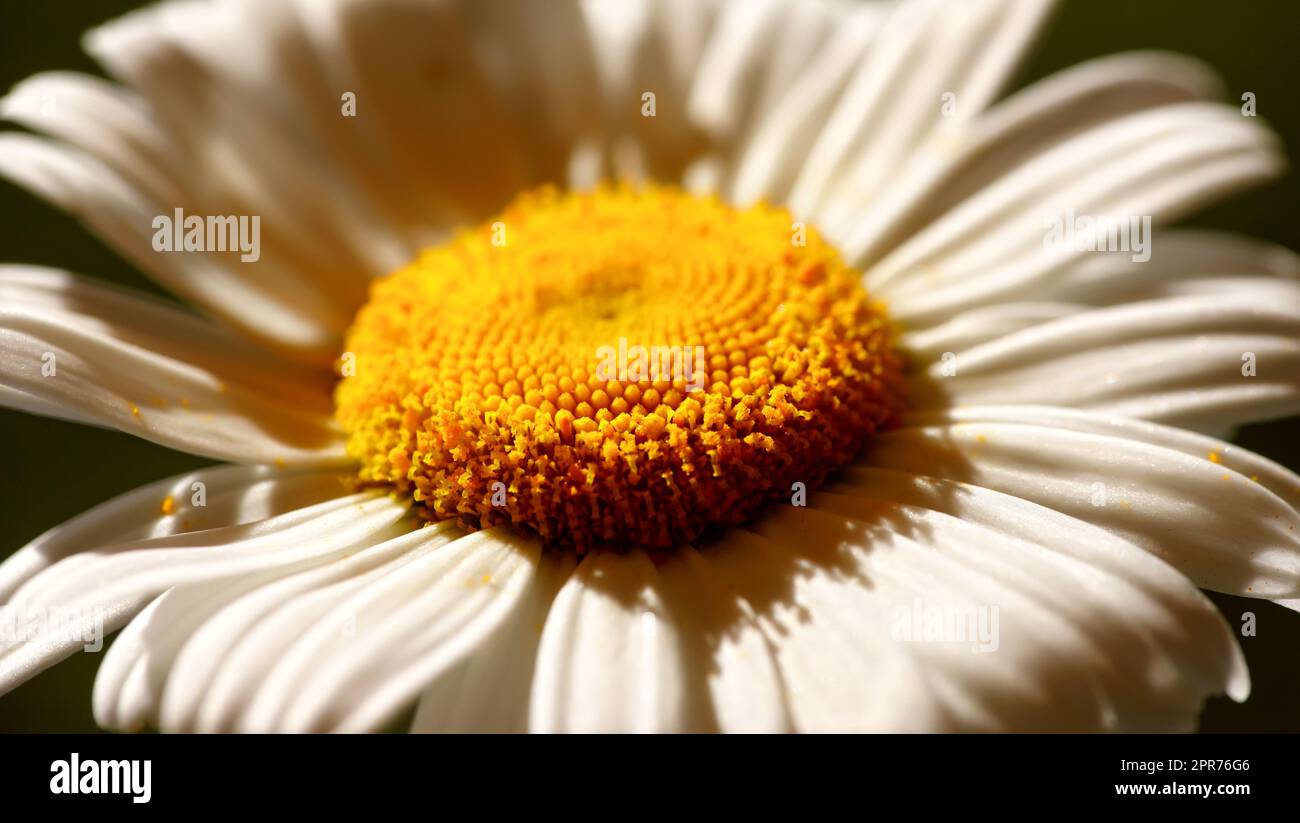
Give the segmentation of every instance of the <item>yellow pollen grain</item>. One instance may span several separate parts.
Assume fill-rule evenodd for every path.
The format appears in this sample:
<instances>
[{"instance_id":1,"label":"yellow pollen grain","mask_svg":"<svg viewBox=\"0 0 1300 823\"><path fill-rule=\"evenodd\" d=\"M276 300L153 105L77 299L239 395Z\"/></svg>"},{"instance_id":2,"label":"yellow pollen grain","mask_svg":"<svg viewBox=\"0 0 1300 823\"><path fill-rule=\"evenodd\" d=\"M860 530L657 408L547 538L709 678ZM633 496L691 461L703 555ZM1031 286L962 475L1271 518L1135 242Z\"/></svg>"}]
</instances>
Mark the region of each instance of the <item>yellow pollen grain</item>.
<instances>
[{"instance_id":1,"label":"yellow pollen grain","mask_svg":"<svg viewBox=\"0 0 1300 823\"><path fill-rule=\"evenodd\" d=\"M789 212L762 204L743 210L667 188L604 187L582 195L544 189L524 194L497 216L420 255L414 262L375 283L344 342L355 368L336 388L336 413L362 481L411 495L429 520L455 519L472 528L508 524L579 552L607 544L668 548L693 539L713 525L740 523L799 481L811 488L861 450L873 432L896 424L902 400L902 366L891 345L894 333L882 307L863 292L859 277L813 229L796 234Z\"/></svg>"}]
</instances>

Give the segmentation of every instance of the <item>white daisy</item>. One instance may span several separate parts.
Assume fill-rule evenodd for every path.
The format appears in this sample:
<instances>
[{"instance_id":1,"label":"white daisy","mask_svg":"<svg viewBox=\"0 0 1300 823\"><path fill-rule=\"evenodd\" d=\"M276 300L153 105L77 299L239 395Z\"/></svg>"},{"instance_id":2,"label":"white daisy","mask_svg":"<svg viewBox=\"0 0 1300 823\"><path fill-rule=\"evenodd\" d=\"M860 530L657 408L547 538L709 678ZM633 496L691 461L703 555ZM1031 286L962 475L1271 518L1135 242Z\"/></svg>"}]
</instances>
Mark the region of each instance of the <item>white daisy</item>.
<instances>
[{"instance_id":1,"label":"white daisy","mask_svg":"<svg viewBox=\"0 0 1300 823\"><path fill-rule=\"evenodd\" d=\"M92 31L86 47L117 82L59 72L29 78L2 100L0 113L40 134L0 134L0 173L75 213L102 239L199 310L199 316L71 274L28 266L0 267L0 404L122 431L231 464L169 479L112 500L41 536L0 565L1 618L18 627L0 648L0 690L10 689L84 645L49 614L91 615L117 630L94 685L94 714L106 728L185 730L365 730L387 727L413 706L415 730L786 730L1189 729L1208 694L1246 698L1249 677L1230 628L1197 587L1279 601L1300 597L1300 477L1222 440L1239 423L1300 411L1300 287L1293 253L1238 237L1167 229L1138 248L1096 253L1044 242L1053 215L1162 224L1283 169L1273 135L1229 105L1204 67L1173 55L1129 54L1092 61L1001 100L999 92L1049 10L1040 0L939 3L422 0L216 0L163 3ZM704 346L700 387L633 376L613 386L575 364L598 339L634 332L632 343ZM157 220L175 214L258 216L260 252L156 251Z\"/></svg>"}]
</instances>

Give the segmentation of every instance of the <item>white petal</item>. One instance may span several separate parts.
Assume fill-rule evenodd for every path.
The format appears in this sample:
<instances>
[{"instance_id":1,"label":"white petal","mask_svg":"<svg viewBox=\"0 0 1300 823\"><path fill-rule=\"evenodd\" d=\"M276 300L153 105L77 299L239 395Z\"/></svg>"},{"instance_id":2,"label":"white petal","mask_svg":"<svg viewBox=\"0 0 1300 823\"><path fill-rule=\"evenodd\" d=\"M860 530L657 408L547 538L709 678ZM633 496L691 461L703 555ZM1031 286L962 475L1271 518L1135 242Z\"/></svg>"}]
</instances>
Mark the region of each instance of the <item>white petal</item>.
<instances>
[{"instance_id":1,"label":"white petal","mask_svg":"<svg viewBox=\"0 0 1300 823\"><path fill-rule=\"evenodd\" d=\"M0 116L63 141L73 147L97 156L107 166L152 197L164 202L179 201L183 195L173 181L183 166L183 160L171 146L167 134L151 116L146 103L135 94L108 81L87 75L67 72L46 72L23 79L0 100Z\"/></svg>"},{"instance_id":2,"label":"white petal","mask_svg":"<svg viewBox=\"0 0 1300 823\"><path fill-rule=\"evenodd\" d=\"M128 260L169 288L266 344L320 364L337 354L337 336L349 316L343 306L329 306L327 297L269 251L255 262L239 262L239 252L161 252L153 250L156 217L174 218L176 208L183 208L187 216L262 216L254 209L206 208L156 200L140 190L92 156L77 149L27 135L8 133L0 135L0 174L78 216L86 225ZM262 238L271 241L269 223Z\"/></svg>"},{"instance_id":3,"label":"white petal","mask_svg":"<svg viewBox=\"0 0 1300 823\"><path fill-rule=\"evenodd\" d=\"M625 731L649 728L686 730L777 731L790 729L781 679L750 607L735 593L733 577L744 572L745 558L711 545L701 553L686 545L664 559L647 582L651 589L640 596L663 609L662 619L649 616L633 603L609 603L610 608L624 610L613 626L587 619L591 603L582 610L582 623L572 623L577 650L555 651L556 646L538 656L538 630L555 645L555 633L572 618L564 599L556 602L552 616L544 613L527 620L499 646L486 647L459 670L449 672L426 693L414 722L415 731L520 730L527 728L561 730L596 728ZM669 694L686 694L690 709L679 715L680 705L670 700L663 709L657 698L665 692L646 682L646 703L640 711L620 703L613 682L636 682L653 677ZM581 585L603 587L612 575L649 573L638 560L612 556L592 563L590 583L570 582L566 601ZM527 689L534 680L533 659L538 657L533 707L562 691L611 688L607 698L592 701L594 694L578 698L556 719L557 706L545 706L542 716L528 713ZM602 638L610 630L630 635L630 646L642 649L581 672L547 670L547 666L592 666L605 642ZM665 653L667 670L655 672L647 656ZM551 575L557 588L569 577L567 565ZM521 689L525 701L521 712L512 704ZM665 717L656 716L661 709L672 713ZM549 597L537 602L550 607ZM671 685L669 677L682 679Z\"/></svg>"},{"instance_id":4,"label":"white petal","mask_svg":"<svg viewBox=\"0 0 1300 823\"><path fill-rule=\"evenodd\" d=\"M460 532L450 524L438 524L379 542L322 567L283 575L283 579L264 585L260 582L248 594L216 603L197 630L187 638L170 665L159 717L160 728L172 731L232 729L266 675L281 659L287 647L312 626L327 623L342 637L356 630L355 615L339 615L337 607L346 597L391 574L396 573L415 560L456 538Z\"/></svg>"},{"instance_id":5,"label":"white petal","mask_svg":"<svg viewBox=\"0 0 1300 823\"><path fill-rule=\"evenodd\" d=\"M1109 218L1127 224L1133 216L1148 216L1156 227L1177 218L1200 205L1280 172L1282 165L1272 135L1230 108L1203 104L1172 105L1130 115L1074 137L1029 160L947 213L871 268L867 278L868 289L890 301L892 313L910 328L921 328L952 317L956 312L1022 295L1034 283L1069 267L1083 253L1048 245L1051 220L1068 220L1072 214ZM1157 237L1151 245L1152 255L1159 254Z\"/></svg>"},{"instance_id":6,"label":"white petal","mask_svg":"<svg viewBox=\"0 0 1300 823\"><path fill-rule=\"evenodd\" d=\"M530 702L529 729L541 732L642 732L696 730L708 722L708 698L701 688L692 689L681 648L682 634L660 593L654 563L640 550L627 553L595 552L587 555L558 595L543 630Z\"/></svg>"},{"instance_id":7,"label":"white petal","mask_svg":"<svg viewBox=\"0 0 1300 823\"><path fill-rule=\"evenodd\" d=\"M367 493L321 504L256 523L135 542L84 552L64 559L28 580L0 610L0 619L20 621L24 625L56 613L79 618L107 632L115 630L166 589L176 585L252 573L338 553L393 529L408 507ZM52 619L29 635L20 635L0 645L0 693L7 691L75 651L84 641Z\"/></svg>"},{"instance_id":8,"label":"white petal","mask_svg":"<svg viewBox=\"0 0 1300 823\"><path fill-rule=\"evenodd\" d=\"M526 170L531 181L563 181L571 151L605 134L600 97L600 77L581 3L577 0L563 0L543 5L506 0L460 0L458 5L464 15L471 44L487 57L479 58L496 94L503 98L520 137L520 144L531 162Z\"/></svg>"},{"instance_id":9,"label":"white petal","mask_svg":"<svg viewBox=\"0 0 1300 823\"><path fill-rule=\"evenodd\" d=\"M718 0L630 0L621 4L587 0L582 5L598 67L610 136L608 177L680 181L691 161L707 151L710 145L703 130L691 121L687 108L691 88L723 3ZM646 93L654 95L655 117L641 116Z\"/></svg>"},{"instance_id":10,"label":"white petal","mask_svg":"<svg viewBox=\"0 0 1300 823\"><path fill-rule=\"evenodd\" d=\"M712 35L702 53L688 101L689 117L717 143L725 146L751 130L753 122L763 119L789 88L843 18L842 9L822 0L755 0L751 2L731 2L723 4Z\"/></svg>"},{"instance_id":11,"label":"white petal","mask_svg":"<svg viewBox=\"0 0 1300 823\"><path fill-rule=\"evenodd\" d=\"M32 394L7 386L0 385L0 408L11 409L43 417L97 427L102 427L101 421L93 417L70 409L66 409Z\"/></svg>"},{"instance_id":12,"label":"white petal","mask_svg":"<svg viewBox=\"0 0 1300 823\"><path fill-rule=\"evenodd\" d=\"M595 61L579 3L567 0L538 5L499 0L411 3L404 0L339 0L274 3L229 1L137 12L102 27L91 34L87 47L116 77L145 97L171 132L204 163L239 172L222 194L274 210L301 231L293 254L328 266L316 275L362 285L441 233L496 210L520 189L543 181L561 182L570 151L599 127L599 94ZM249 114L254 127L229 128L223 115L235 110ZM356 117L343 117L341 96L355 95Z\"/></svg>"},{"instance_id":13,"label":"white petal","mask_svg":"<svg viewBox=\"0 0 1300 823\"><path fill-rule=\"evenodd\" d=\"M808 531L797 539L786 539L780 532L765 536L735 529L722 538L727 580L756 613L756 621L768 639L777 665L792 727L800 731L836 731L941 728L944 722L921 670L890 637L889 604L876 595L880 592L853 575L839 556L846 529L836 529L833 540L813 522L801 526ZM766 514L753 524L760 532L775 525Z\"/></svg>"},{"instance_id":14,"label":"white petal","mask_svg":"<svg viewBox=\"0 0 1300 823\"><path fill-rule=\"evenodd\" d=\"M244 730L374 729L417 696L433 678L474 651L504 627L509 630L516 615L527 612L528 594L533 593L540 545L517 538L504 530L473 533L426 555L337 604L335 613L355 620L355 634L340 641L336 625L314 626L291 644L260 685L239 725Z\"/></svg>"},{"instance_id":15,"label":"white petal","mask_svg":"<svg viewBox=\"0 0 1300 823\"><path fill-rule=\"evenodd\" d=\"M346 3L264 3L223 0L217 3L187 3L145 8L103 25L85 36L85 49L144 103L150 124L167 134L169 150L185 162L172 181L184 195L188 213L259 214L263 221L265 254L256 264L241 265L236 272L268 292L271 299L295 308L307 299L320 302L314 318L329 333L338 333L365 292L367 279L408 258L412 249L394 231L404 226L386 210L398 203L374 201L374 186L385 181L383 147L367 142L381 114L377 99L368 100L362 77L350 72L354 56L334 27L350 31ZM399 35L410 33L410 18L394 20L391 59L400 57ZM357 117L343 117L341 97L347 90L357 95ZM369 180L360 170L362 156L371 165ZM279 287L280 283L300 288L301 296ZM375 4L394 11L393 4ZM229 126L235 116L240 128Z\"/></svg>"},{"instance_id":16,"label":"white petal","mask_svg":"<svg viewBox=\"0 0 1300 823\"><path fill-rule=\"evenodd\" d=\"M851 468L817 503L819 510L872 514L837 496L863 497L895 507L916 507L926 512L917 517L890 521L921 540L940 530L959 538L968 525L987 530L963 535L972 546L985 541L982 551L994 556L1004 549L1026 549L1025 557L1007 552L1014 565L1043 569L1043 581L1055 573L1065 573L1072 585L1064 592L1043 591L1046 597L1080 598L1081 602L1055 602L1053 609L1075 617L1084 630L1102 635L1104 644L1119 641L1126 630L1144 638L1148 647L1127 661L1136 673L1117 671L1118 676L1135 681L1173 667L1184 675L1171 681L1154 678L1140 685L1153 690L1156 707L1163 700L1158 691L1205 688L1203 694L1221 690L1243 700L1249 687L1243 656L1218 611L1184 576L1131 541L1032 502L979 487L866 466ZM1142 661L1156 661L1149 671L1142 672ZM959 519L931 516L930 511ZM1122 690L1122 681L1108 684ZM1134 695L1145 701L1153 696Z\"/></svg>"},{"instance_id":17,"label":"white petal","mask_svg":"<svg viewBox=\"0 0 1300 823\"><path fill-rule=\"evenodd\" d=\"M1300 514L1289 502L1230 466L1214 462L1215 454L1195 455L1160 443L1178 436L1156 436L1153 444L1138 438L1138 427L1098 427L1076 430L1025 422L1000 422L995 411L990 421L910 426L881 435L868 454L873 466L962 481L1033 501L1115 532L1162 558L1203 587L1240 595L1280 599L1300 596ZM1256 467L1247 461L1239 467L1248 471ZM1275 469L1273 482L1282 481Z\"/></svg>"},{"instance_id":18,"label":"white petal","mask_svg":"<svg viewBox=\"0 0 1300 823\"><path fill-rule=\"evenodd\" d=\"M150 723L157 725L163 685L179 647L215 609L255 587L284 574L285 570L277 569L169 589L143 609L118 635L97 672L92 697L95 721L102 728L137 732Z\"/></svg>"},{"instance_id":19,"label":"white petal","mask_svg":"<svg viewBox=\"0 0 1300 823\"><path fill-rule=\"evenodd\" d=\"M939 126L942 94L953 93L961 104L962 117L970 117L983 110L997 94L1046 16L1050 2L1002 0L954 5L918 0L901 4L879 33L879 47L869 51L808 155L808 160L791 194L791 207L799 214L819 222L835 237L838 227L823 220L834 213L834 200L844 188L863 194L877 189L902 159Z\"/></svg>"},{"instance_id":20,"label":"white petal","mask_svg":"<svg viewBox=\"0 0 1300 823\"><path fill-rule=\"evenodd\" d=\"M333 94L310 102L313 123L333 166L410 244L426 244L460 223L485 218L522 188L537 180L529 160L547 163L555 176L555 136L544 129L551 121L536 111L553 100L551 73L536 66L531 49L522 48L516 34L476 26L469 4L449 3L349 2L297 3L313 48L331 56L322 77L312 79L330 89ZM508 95L517 95L519 62L533 69L527 79L539 81L538 95L531 100L513 99L528 105L528 123L509 109ZM342 90L356 94L357 114L343 127L337 111ZM567 4L557 4L553 26L571 17ZM523 11L513 24L520 28L537 13ZM564 67L581 58L584 48L574 46ZM501 4L489 3L481 15L488 16ZM513 85L497 89L496 81Z\"/></svg>"},{"instance_id":21,"label":"white petal","mask_svg":"<svg viewBox=\"0 0 1300 823\"><path fill-rule=\"evenodd\" d=\"M327 377L282 363L181 310L97 285L62 272L28 267L0 267L0 294L6 301L0 312L0 381L17 392L159 443L201 455L243 462L322 465L346 461L340 434L331 420Z\"/></svg>"},{"instance_id":22,"label":"white petal","mask_svg":"<svg viewBox=\"0 0 1300 823\"><path fill-rule=\"evenodd\" d=\"M722 541L719 545L706 545L699 552L690 547L680 547L659 568L659 588L681 636L684 671L691 681L687 688L710 694L713 713L707 728L730 732L778 732L792 729L785 688L767 637L760 628L754 608L740 592L737 580L754 580L755 574L744 567L752 558ZM766 582L779 585L780 581L771 580Z\"/></svg>"},{"instance_id":23,"label":"white petal","mask_svg":"<svg viewBox=\"0 0 1300 823\"><path fill-rule=\"evenodd\" d=\"M746 136L738 152L735 171L730 184L730 197L735 202L746 205L763 197L777 203L785 201L812 144L857 67L873 44L886 14L886 5L878 3L861 3L845 16L817 54L810 59L800 75Z\"/></svg>"},{"instance_id":24,"label":"white petal","mask_svg":"<svg viewBox=\"0 0 1300 823\"><path fill-rule=\"evenodd\" d=\"M1023 423L1123 438L1175 450L1194 457L1210 459L1259 484L1295 508L1300 510L1300 476L1276 462L1220 439L1139 419L1057 407L1025 405L975 405L940 410L911 412L905 416L906 426L940 425L986 421Z\"/></svg>"},{"instance_id":25,"label":"white petal","mask_svg":"<svg viewBox=\"0 0 1300 823\"><path fill-rule=\"evenodd\" d=\"M1080 254L1055 276L1034 283L1031 294L1037 299L1064 300L1094 306L1105 306L1125 302L1186 294L1232 291L1250 292L1262 302L1270 302L1276 296L1293 303L1300 288L1300 255L1278 245L1228 233L1193 229L1179 229L1160 232L1150 260L1138 263L1126 254Z\"/></svg>"},{"instance_id":26,"label":"white petal","mask_svg":"<svg viewBox=\"0 0 1300 823\"><path fill-rule=\"evenodd\" d=\"M573 554L566 552L547 552L541 559L537 592L532 601L532 608L521 613L513 625L458 664L447 669L433 680L420 699L410 731L420 733L506 732L515 733L528 731L529 698L542 628L555 595L572 573L575 564Z\"/></svg>"},{"instance_id":27,"label":"white petal","mask_svg":"<svg viewBox=\"0 0 1300 823\"><path fill-rule=\"evenodd\" d=\"M966 404L1027 403L1086 408L1201 429L1209 429L1300 411L1300 288L1287 300L1280 300L1277 290L1237 290L1229 292L1209 292L1141 302L1077 313L1017 331L931 364L924 377L914 381L913 401L919 409Z\"/></svg>"},{"instance_id":28,"label":"white petal","mask_svg":"<svg viewBox=\"0 0 1300 823\"><path fill-rule=\"evenodd\" d=\"M1028 293L1038 301L998 303L965 311L943 324L904 333L899 341L917 360L938 362L941 368L963 353L1001 339L998 345L980 349L986 351L1036 338L1037 334L1073 327L1068 323L1037 328L1051 320L1075 316L1075 323L1084 324L1091 318L1114 324L1141 314L1142 331L1116 337L1115 346L1148 337L1142 301L1197 296L1205 304L1223 302L1248 309L1253 306L1290 311L1300 305L1300 257L1282 247L1234 235L1196 230L1180 230L1160 235L1159 252L1145 263L1133 262L1127 254L1084 255L1053 277L1036 281ZM1242 422L1289 412L1295 406L1294 391L1279 375L1275 357L1267 379L1259 383L1241 373L1245 351L1231 353L1236 370L1225 384L1131 397L1113 410L1152 416L1219 435ZM1060 378L1067 373L1073 382L1081 375L1060 363L1045 385L1019 385L1001 399L1030 398L1040 389L1036 400L1055 403L1076 402L1074 387L1064 386ZM1111 392L1130 392L1134 365L1128 358L1112 363L1124 368L1102 369L1101 380ZM1182 367L1184 376L1197 382L1210 376L1196 370L1215 367L1212 363L1183 355L1175 368L1158 370L1169 378ZM936 401L949 377L927 386L923 378L914 399L922 404ZM1206 345L1193 325L1181 341L1196 348ZM1085 314L1094 308L1134 304L1121 312ZM1156 348L1179 341L1179 337L1155 343ZM1155 304L1171 309L1183 304L1176 302ZM1242 326L1254 332L1253 321ZM1091 362L1103 366L1099 357Z\"/></svg>"},{"instance_id":29,"label":"white petal","mask_svg":"<svg viewBox=\"0 0 1300 823\"><path fill-rule=\"evenodd\" d=\"M1242 699L1248 687L1242 658L1218 611L1179 574L1125 541L1041 507L978 488L864 467L851 473L834 493L815 494L811 511L786 508L757 523L756 529L811 565L807 596L814 628L836 633L850 614L821 616L817 607L855 609L860 622L879 621L887 635L857 646L855 653L908 658L935 704L921 715L951 728L1186 729L1205 696L1226 690ZM987 635L958 631L952 637L926 635L929 608L983 607L989 618ZM877 687L895 691L884 677L853 682L861 712L880 712L873 704ZM813 683L815 693L795 702L797 711L821 713L816 690L830 687ZM788 677L799 680L804 659L784 667ZM894 712L890 725L912 723L906 712ZM796 570L796 588L806 579ZM811 595L817 584L825 599ZM852 694L842 696L851 710Z\"/></svg>"},{"instance_id":30,"label":"white petal","mask_svg":"<svg viewBox=\"0 0 1300 823\"><path fill-rule=\"evenodd\" d=\"M883 254L1032 157L1084 131L1134 112L1165 105L1215 97L1221 86L1208 68L1185 57L1155 53L1134 53L1102 57L1052 75L965 121L952 118L897 171L889 186L862 205L840 247L846 258L862 269L869 269Z\"/></svg>"},{"instance_id":31,"label":"white petal","mask_svg":"<svg viewBox=\"0 0 1300 823\"><path fill-rule=\"evenodd\" d=\"M0 602L7 601L19 585L50 565L74 553L100 547L151 538L158 538L258 521L344 495L344 476L329 472L291 471L262 466L219 466L179 475L144 486L98 505L44 533L9 556L0 566Z\"/></svg>"},{"instance_id":32,"label":"white petal","mask_svg":"<svg viewBox=\"0 0 1300 823\"><path fill-rule=\"evenodd\" d=\"M169 354L184 361L303 406L328 412L331 408L332 379L329 374L280 359L172 303L62 270L28 265L0 264L0 296L8 309L17 314L75 319L80 327L114 337L139 347Z\"/></svg>"},{"instance_id":33,"label":"white petal","mask_svg":"<svg viewBox=\"0 0 1300 823\"><path fill-rule=\"evenodd\" d=\"M943 355L957 353L1022 330L1034 327L1052 320L1077 314L1087 309L1086 305L1073 303L1038 301L1021 301L995 304L966 311L939 325L914 331L903 331L898 344L922 362L935 361L943 362Z\"/></svg>"},{"instance_id":34,"label":"white petal","mask_svg":"<svg viewBox=\"0 0 1300 823\"><path fill-rule=\"evenodd\" d=\"M936 326L904 332L899 343L922 359L939 359L944 351L958 352L1044 322L1099 307L1185 295L1216 294L1248 294L1260 305L1300 303L1300 256L1280 246L1230 234L1197 230L1178 230L1160 233L1159 252L1144 262L1135 262L1129 254L1082 255L1055 276L1035 282L1023 299L971 308Z\"/></svg>"},{"instance_id":35,"label":"white petal","mask_svg":"<svg viewBox=\"0 0 1300 823\"><path fill-rule=\"evenodd\" d=\"M101 725L128 728L150 722L167 731L193 730L203 705L223 700L222 684L243 681L245 694L255 687L269 666L257 669L231 654L247 632L267 615L289 603L335 583L357 584L373 579L454 538L454 530L449 524L416 531L366 547L343 558L242 576L231 580L175 588L150 607L155 613L143 613L118 637L96 680L96 716ZM149 675L135 688L114 673L146 666ZM145 636L137 647L123 644L134 637L133 632ZM134 716L123 711L122 706L138 707Z\"/></svg>"},{"instance_id":36,"label":"white petal","mask_svg":"<svg viewBox=\"0 0 1300 823\"><path fill-rule=\"evenodd\" d=\"M436 583L378 623L352 649L319 662L306 694L295 697L287 719L291 728L312 728L322 725L342 731L366 731L379 728L416 699L435 678L484 649L506 643L509 636L536 631L526 620L535 613L535 599L546 595L548 587L539 585L540 544L506 529L496 529L465 537L444 548L435 564L439 569ZM463 552L463 560L457 561L454 555Z\"/></svg>"}]
</instances>

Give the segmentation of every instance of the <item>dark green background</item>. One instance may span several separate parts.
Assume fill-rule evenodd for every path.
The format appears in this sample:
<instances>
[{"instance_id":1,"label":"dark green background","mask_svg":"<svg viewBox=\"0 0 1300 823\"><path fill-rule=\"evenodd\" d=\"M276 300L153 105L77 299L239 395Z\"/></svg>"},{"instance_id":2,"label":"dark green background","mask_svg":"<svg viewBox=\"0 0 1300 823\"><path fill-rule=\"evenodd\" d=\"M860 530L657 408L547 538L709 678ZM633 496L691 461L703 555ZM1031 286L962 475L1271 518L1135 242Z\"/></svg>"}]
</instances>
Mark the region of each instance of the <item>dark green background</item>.
<instances>
[{"instance_id":1,"label":"dark green background","mask_svg":"<svg viewBox=\"0 0 1300 823\"><path fill-rule=\"evenodd\" d=\"M1300 158L1300 108L1293 89L1300 75L1295 33L1300 29L1300 5L1294 0L1076 0L1066 3L1017 81L1021 85L1088 58L1120 50L1162 48L1199 56L1222 73L1233 101L1247 90L1257 95L1258 113L1285 137L1292 162ZM206 464L205 460L184 455L126 436L0 410L0 556L7 555L46 529L99 502L144 483ZM1300 731L1300 615L1265 602L1213 595L1231 625L1239 626L1242 611L1253 610L1258 616L1258 636L1242 640L1251 670L1255 693L1244 706L1220 698L1211 702L1202 719L1203 730ZM0 93L31 73L51 69L97 70L78 45L83 30L141 4L122 0L43 0L39 2L4 1L0 17ZM0 181L0 261L52 265L158 293L156 288L68 217L6 183ZM0 730L93 731L89 688L99 656L80 654L0 700ZM1205 212L1189 222L1241 231L1300 249L1300 231L1295 208L1300 201L1300 174ZM1300 425L1293 419L1245 428L1237 442L1300 470Z\"/></svg>"}]
</instances>

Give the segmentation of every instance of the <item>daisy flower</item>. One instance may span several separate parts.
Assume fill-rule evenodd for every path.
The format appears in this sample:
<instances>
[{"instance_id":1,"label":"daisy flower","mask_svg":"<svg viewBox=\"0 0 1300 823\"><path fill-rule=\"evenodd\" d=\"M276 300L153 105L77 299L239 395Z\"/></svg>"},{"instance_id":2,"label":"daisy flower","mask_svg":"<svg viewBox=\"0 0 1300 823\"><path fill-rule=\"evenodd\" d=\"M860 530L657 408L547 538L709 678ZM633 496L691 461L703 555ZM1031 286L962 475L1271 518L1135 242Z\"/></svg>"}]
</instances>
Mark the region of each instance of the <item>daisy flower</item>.
<instances>
[{"instance_id":1,"label":"daisy flower","mask_svg":"<svg viewBox=\"0 0 1300 823\"><path fill-rule=\"evenodd\" d=\"M962 2L359 0L173 0L90 31L85 46L113 80L53 72L24 80L0 102L0 114L30 130L0 134L0 174L77 215L97 236L195 308L193 312L60 271L14 264L0 268L0 404L116 430L229 464L163 480L102 504L39 537L0 565L0 690L8 690L86 645L86 629L120 630L99 667L92 702L100 725L125 730L375 730L409 719L414 730L1159 730L1192 728L1207 695L1248 696L1248 674L1233 632L1200 588L1284 602L1300 596L1300 477L1225 440L1239 424L1300 411L1300 288L1293 253L1238 236L1160 228L1208 202L1279 174L1284 164L1274 135L1224 94L1204 66L1172 55L1135 52L1091 61L1004 98L1000 90L1051 10L1040 0Z\"/></svg>"}]
</instances>

